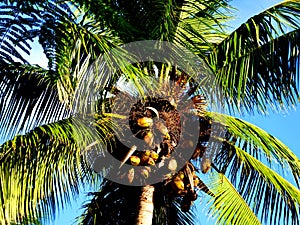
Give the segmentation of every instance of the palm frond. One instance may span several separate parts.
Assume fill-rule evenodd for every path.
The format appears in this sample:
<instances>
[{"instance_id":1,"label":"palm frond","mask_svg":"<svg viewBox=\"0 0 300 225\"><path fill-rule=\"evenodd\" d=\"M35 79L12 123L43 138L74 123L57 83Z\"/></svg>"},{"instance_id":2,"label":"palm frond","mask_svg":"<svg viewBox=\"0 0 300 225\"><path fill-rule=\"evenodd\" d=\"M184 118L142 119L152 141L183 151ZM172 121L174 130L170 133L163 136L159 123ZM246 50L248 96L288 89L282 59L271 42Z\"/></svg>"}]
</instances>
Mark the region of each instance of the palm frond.
<instances>
[{"instance_id":1,"label":"palm frond","mask_svg":"<svg viewBox=\"0 0 300 225\"><path fill-rule=\"evenodd\" d=\"M116 37L112 36L111 32L106 28L101 26L101 24L83 12L78 9L76 14L77 20L75 21L64 18L59 24L51 24L52 27L56 36L55 41L55 48L47 50L52 52L53 57L51 59L53 63L52 67L57 71L57 85L61 100L70 101L70 96L73 96L77 85L80 81L80 77L84 74L92 63L102 55L108 52L113 48L121 44L120 40ZM48 30L49 25L46 25Z\"/></svg>"},{"instance_id":2,"label":"palm frond","mask_svg":"<svg viewBox=\"0 0 300 225\"><path fill-rule=\"evenodd\" d=\"M119 184L112 182L108 180L104 180L100 188L100 192L91 193L93 199L83 207L87 209L82 216L78 218L78 223L86 225L93 224L113 225L114 224L134 224L137 213L136 206L139 200L139 196L141 191L141 187L129 186Z\"/></svg>"},{"instance_id":3,"label":"palm frond","mask_svg":"<svg viewBox=\"0 0 300 225\"><path fill-rule=\"evenodd\" d=\"M69 111L65 104L60 102L57 95L57 92L52 89L52 73L37 66L32 66L25 64L22 65L17 63L11 64L1 63L0 68L0 84L1 88L0 105L0 115L2 119L0 125L1 133L0 138L1 142L11 139L14 135L26 132L40 125L53 122L65 118L69 115Z\"/></svg>"},{"instance_id":4,"label":"palm frond","mask_svg":"<svg viewBox=\"0 0 300 225\"><path fill-rule=\"evenodd\" d=\"M222 173L226 174L253 211L257 215L268 224L275 224L277 220L281 219L284 223L290 223L299 224L299 190L271 169L275 168L280 171L293 182L292 175L294 176L294 180L299 186L299 160L290 149L273 136L253 125L237 118L216 113L209 113L215 121L223 124L223 129L227 130L227 133L222 135L212 130L211 142L222 143L221 149L216 153L214 161L214 166L221 168ZM267 162L270 168L263 164ZM275 217L281 213L282 217ZM281 212L285 212L283 216Z\"/></svg>"},{"instance_id":5,"label":"palm frond","mask_svg":"<svg viewBox=\"0 0 300 225\"><path fill-rule=\"evenodd\" d=\"M234 185L238 192L260 220L268 224L276 224L281 223L288 224L290 223L295 224L299 224L299 195L300 191L285 179L251 155L242 149L237 147L232 144L230 150L235 154L228 168L227 175Z\"/></svg>"},{"instance_id":6,"label":"palm frond","mask_svg":"<svg viewBox=\"0 0 300 225\"><path fill-rule=\"evenodd\" d=\"M182 8L180 16L180 21L177 28L175 40L175 43L179 43L181 45L186 47L191 50L195 53L203 57L211 50L214 45L219 43L226 37L228 36L225 31L225 23L231 18L230 13L231 7L224 1L196 1L191 1L185 2Z\"/></svg>"},{"instance_id":7,"label":"palm frond","mask_svg":"<svg viewBox=\"0 0 300 225\"><path fill-rule=\"evenodd\" d=\"M241 179L244 184L240 183L238 189L249 204L253 204L252 206L255 213L262 212L262 220L263 218L267 224L277 224L279 220L287 224L291 223L296 224L300 223L299 209L300 203L300 190L295 187L290 183L274 171L269 168L249 154L239 148L235 147L236 155L236 163L240 166ZM261 199L265 199L262 203ZM251 189L251 195L249 192Z\"/></svg>"},{"instance_id":8,"label":"palm frond","mask_svg":"<svg viewBox=\"0 0 300 225\"><path fill-rule=\"evenodd\" d=\"M0 101L2 106L0 114L5 120L1 121L2 135L1 140L3 141L12 138L14 134L23 133L39 125L59 120L68 116L70 112L68 108L71 104L73 95L82 75L87 71L88 67L99 54L107 51L114 45L111 36L105 36L110 31L102 31L98 24L89 22L91 19L85 18L82 26L78 25L79 21L75 21L73 14L66 21L67 12L57 9L52 3L47 6L51 8L50 12L45 18L45 23L42 27L40 33L40 41L43 42L41 38L47 36L47 40L50 41L49 36L58 39L51 43L42 43L50 62L50 71L44 70L38 67L13 63L9 64L4 62L1 65L2 80L1 84L2 88ZM57 17L65 19L55 20ZM82 17L84 15L80 14L76 16ZM56 31L61 27L61 32ZM16 115L20 112L25 112L22 114ZM51 112L46 110L51 108ZM95 44L98 48L94 48ZM55 72L52 71L55 67Z\"/></svg>"},{"instance_id":9,"label":"palm frond","mask_svg":"<svg viewBox=\"0 0 300 225\"><path fill-rule=\"evenodd\" d=\"M217 83L221 86L224 96L227 100L225 105L234 112L246 111L251 113L254 109L262 113L267 113L269 108L278 109L285 109L296 104L299 96L299 32L300 16L299 18L300 4L298 1L285 1L251 18L243 24L227 38L215 47L209 56L209 62L216 75Z\"/></svg>"},{"instance_id":10,"label":"palm frond","mask_svg":"<svg viewBox=\"0 0 300 225\"><path fill-rule=\"evenodd\" d=\"M212 190L215 193L216 197L210 201L211 204L210 209L210 213L217 217L217 224L253 224L260 225L260 222L247 204L228 179L223 174L216 175L211 184Z\"/></svg>"},{"instance_id":11,"label":"palm frond","mask_svg":"<svg viewBox=\"0 0 300 225\"><path fill-rule=\"evenodd\" d=\"M29 43L33 41L32 31L33 33L37 28L39 26L40 18L38 11L33 8L31 12L31 17L27 17L22 8L17 7L13 5L5 5L1 4L0 9L1 18L0 27L0 52L1 60L8 62L13 62L14 60L18 60L25 63L26 61L20 52L27 54L29 54L31 48ZM34 16L35 20L32 19Z\"/></svg>"},{"instance_id":12,"label":"palm frond","mask_svg":"<svg viewBox=\"0 0 300 225\"><path fill-rule=\"evenodd\" d=\"M174 225L177 224L189 225L193 225L199 222L199 218L197 216L194 205L192 205L189 211L185 212L182 211L180 207L180 202L175 200L172 205L174 212L172 212L169 208L169 220L175 219L170 217L174 217L172 216L177 215L177 217L176 221L174 220Z\"/></svg>"},{"instance_id":13,"label":"palm frond","mask_svg":"<svg viewBox=\"0 0 300 225\"><path fill-rule=\"evenodd\" d=\"M26 218L22 219L22 221L21 222L13 223L13 222L9 224L14 225L42 225L41 220L34 218L28 217L30 218Z\"/></svg>"},{"instance_id":14,"label":"palm frond","mask_svg":"<svg viewBox=\"0 0 300 225\"><path fill-rule=\"evenodd\" d=\"M180 18L183 11L188 11L186 5L194 9L188 12L193 16L204 18L208 15L212 14L208 11L212 11L225 5L225 1L207 1L200 3L196 1L192 2L198 4L190 4L184 1L177 1L171 0L167 2L159 0L149 2L133 1L109 1L93 2L77 1L82 5L83 5L104 25L113 31L114 35L119 37L125 43L142 40L159 40L172 41L176 35L176 31L181 20ZM197 31L194 28L193 31Z\"/></svg>"},{"instance_id":15,"label":"palm frond","mask_svg":"<svg viewBox=\"0 0 300 225\"><path fill-rule=\"evenodd\" d=\"M53 47L53 42L50 41L56 36L50 32L51 28L45 30L45 25L49 25L49 21L59 20L60 17L72 17L72 13L67 3L57 3L57 1L48 1L43 1L45 2L29 1L24 2L16 1L8 1L0 6L1 21L0 26L0 40L1 58L6 62L20 61L24 63L27 63L25 55L30 55L31 45L34 38L39 36L39 40L44 46ZM46 47L45 55L49 56L47 49Z\"/></svg>"},{"instance_id":16,"label":"palm frond","mask_svg":"<svg viewBox=\"0 0 300 225\"><path fill-rule=\"evenodd\" d=\"M217 160L217 165L221 167L223 172L227 171L227 166L229 166L231 159L234 156L228 147L234 145L244 150L258 159L262 159L265 157L270 166L275 165L280 165L286 174L292 174L297 185L300 186L300 160L288 147L275 137L258 127L250 123L235 117L230 116L223 114L213 113L212 112L208 113L213 119L213 120L222 124L221 126L229 132L227 137L216 136L216 138L222 138L218 141L224 141L224 149L228 148L226 153L224 150L224 154L220 151L220 155Z\"/></svg>"},{"instance_id":17,"label":"palm frond","mask_svg":"<svg viewBox=\"0 0 300 225\"><path fill-rule=\"evenodd\" d=\"M93 172L87 161L86 154L82 149L94 140L88 128L79 121L72 119L67 119L61 121L39 127L24 135L15 136L12 140L5 142L0 149L0 174L1 178L0 201L2 206L0 211L1 221L14 222L22 221L22 217L38 218L45 217L50 215L54 216L56 210L60 209L73 198L77 196L79 188L88 185L97 184L97 177ZM102 121L101 126L96 126L100 133L107 133L109 125ZM104 140L100 135L98 141Z\"/></svg>"},{"instance_id":18,"label":"palm frond","mask_svg":"<svg viewBox=\"0 0 300 225\"><path fill-rule=\"evenodd\" d=\"M151 3L141 2L138 4L132 1L124 1L120 2L114 1L92 1L88 2L86 1L80 0L76 2L98 21L103 27L107 28L112 31L113 35L120 38L124 43L129 43L133 41L142 40L146 40L147 35L145 31L138 26L149 24L145 20L149 19L146 13L148 10Z\"/></svg>"}]
</instances>

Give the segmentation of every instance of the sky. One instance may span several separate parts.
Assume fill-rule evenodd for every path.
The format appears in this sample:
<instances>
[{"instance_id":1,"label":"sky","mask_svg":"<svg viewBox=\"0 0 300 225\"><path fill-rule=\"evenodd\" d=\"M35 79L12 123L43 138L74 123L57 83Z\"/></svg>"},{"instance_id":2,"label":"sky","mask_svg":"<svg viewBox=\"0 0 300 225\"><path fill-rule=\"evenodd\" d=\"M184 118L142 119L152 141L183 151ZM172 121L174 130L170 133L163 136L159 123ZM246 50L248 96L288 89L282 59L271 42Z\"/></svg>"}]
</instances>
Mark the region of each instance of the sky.
<instances>
[{"instance_id":1,"label":"sky","mask_svg":"<svg viewBox=\"0 0 300 225\"><path fill-rule=\"evenodd\" d=\"M284 112L270 113L269 117L264 117L256 115L242 117L246 120L262 128L279 139L283 142L295 153L300 157L300 144L299 140L300 128L300 106L288 112ZM238 9L236 19L232 21L230 25L233 27L238 27L241 23L245 21L252 16L277 3L282 2L277 0L234 0L230 3ZM80 215L82 211L80 208L82 203L86 200L85 195L88 192L83 192L80 196L76 201L72 202L72 207L67 207L59 214L54 222L55 225L67 224L72 224L76 216ZM38 64L46 68L47 66L47 60L40 47L37 42L35 42L33 48L29 61L34 64ZM214 223L203 220L202 224L210 225ZM205 216L200 212L199 217Z\"/></svg>"}]
</instances>

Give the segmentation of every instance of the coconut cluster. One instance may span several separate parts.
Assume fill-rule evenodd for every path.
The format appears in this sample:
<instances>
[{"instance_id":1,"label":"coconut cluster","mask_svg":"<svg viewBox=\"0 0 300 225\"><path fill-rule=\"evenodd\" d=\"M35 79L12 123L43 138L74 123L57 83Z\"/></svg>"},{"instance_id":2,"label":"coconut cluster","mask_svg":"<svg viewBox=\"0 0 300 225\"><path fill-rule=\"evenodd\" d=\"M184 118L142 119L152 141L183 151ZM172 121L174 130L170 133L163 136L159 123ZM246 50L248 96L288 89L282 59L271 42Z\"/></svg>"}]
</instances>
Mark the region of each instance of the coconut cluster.
<instances>
[{"instance_id":1,"label":"coconut cluster","mask_svg":"<svg viewBox=\"0 0 300 225\"><path fill-rule=\"evenodd\" d=\"M117 171L116 176L119 176L121 180L126 180L128 184L144 185L147 181L156 176L158 171L164 168L164 174L159 181L163 183L165 188L169 192L171 197L178 197L182 199L181 204L182 211L188 211L191 205L197 198L199 191L203 191L209 194L212 194L209 190L197 175L200 170L204 173L208 172L211 167L211 159L205 154L207 147L207 143L211 133L211 121L205 118L206 100L204 96L200 94L195 94L198 85L187 75L182 72L179 76L175 71L171 79L174 83L171 89L164 84L161 85L160 92L151 94L138 100L125 92L116 91L112 93L118 97L108 104L114 114L122 115L118 121L118 126L124 135L118 136L114 133L110 139L112 143L108 146L108 151L117 159L121 161L120 172ZM192 123L200 127L199 133L189 133L189 129L187 125ZM191 154L190 158L182 157L180 151L183 149L191 149L193 154ZM191 161L201 159L201 168L195 168ZM124 105L124 102L135 102L129 108ZM130 169L122 170L124 164L131 165ZM136 139L141 140L136 144ZM178 146L182 148L178 152ZM196 135L193 139L192 135Z\"/></svg>"}]
</instances>

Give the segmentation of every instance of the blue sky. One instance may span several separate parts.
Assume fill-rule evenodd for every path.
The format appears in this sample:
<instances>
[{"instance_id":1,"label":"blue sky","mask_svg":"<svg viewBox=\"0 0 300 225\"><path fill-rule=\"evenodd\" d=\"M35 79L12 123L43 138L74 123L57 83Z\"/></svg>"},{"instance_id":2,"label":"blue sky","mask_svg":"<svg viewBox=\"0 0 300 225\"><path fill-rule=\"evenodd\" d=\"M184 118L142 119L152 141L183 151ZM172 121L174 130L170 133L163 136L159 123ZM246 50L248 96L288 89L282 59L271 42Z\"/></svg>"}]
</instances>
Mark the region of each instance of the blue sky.
<instances>
[{"instance_id":1,"label":"blue sky","mask_svg":"<svg viewBox=\"0 0 300 225\"><path fill-rule=\"evenodd\" d=\"M242 117L246 120L264 129L282 141L293 151L300 157L300 144L299 139L300 135L300 107L297 108L288 112L284 112L270 113L269 117L264 117L256 115ZM232 27L236 27L243 22L244 22L250 17L258 13L271 6L280 2L281 1L275 0L234 0L230 3L239 10L236 13L237 16L235 20L231 22ZM54 224L60 225L61 224L71 224L76 216L80 215L81 212L80 207L84 200L85 200L84 193L82 194L78 200L72 203L73 207L66 207L58 216ZM33 53L30 58L30 63L38 64L44 67L47 67L47 62L46 58L42 53L40 46L35 42L33 49ZM207 222L203 220L202 224L207 224L209 225L214 223Z\"/></svg>"}]
</instances>

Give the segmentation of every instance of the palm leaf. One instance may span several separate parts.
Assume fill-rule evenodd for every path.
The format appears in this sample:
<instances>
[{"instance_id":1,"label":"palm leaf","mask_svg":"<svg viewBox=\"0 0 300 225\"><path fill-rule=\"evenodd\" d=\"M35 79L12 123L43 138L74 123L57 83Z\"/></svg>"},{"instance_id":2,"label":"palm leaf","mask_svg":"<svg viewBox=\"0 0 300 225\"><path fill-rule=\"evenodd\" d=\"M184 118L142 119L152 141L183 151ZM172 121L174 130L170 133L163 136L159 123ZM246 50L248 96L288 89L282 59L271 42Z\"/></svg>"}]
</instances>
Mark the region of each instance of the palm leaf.
<instances>
[{"instance_id":1,"label":"palm leaf","mask_svg":"<svg viewBox=\"0 0 300 225\"><path fill-rule=\"evenodd\" d=\"M210 141L214 142L223 143L220 151L216 153L214 162L216 167L220 167L222 172L227 175L236 187L238 191L249 205L256 215L261 215L261 219L263 219L269 224L274 224L281 218L276 215L282 215L281 220L285 223L290 223L291 221L295 224L299 224L299 190L270 168L281 168L285 176L294 175L294 180L299 186L299 159L283 144L277 139L271 135L257 127L251 124L234 117L213 113L209 113L214 120L223 124L222 130L226 129L228 133L221 135L214 131ZM268 163L270 167L265 166L262 162ZM283 210L284 215L280 214ZM264 201L260 201L263 197Z\"/></svg>"},{"instance_id":2,"label":"palm leaf","mask_svg":"<svg viewBox=\"0 0 300 225\"><path fill-rule=\"evenodd\" d=\"M59 76L57 83L58 90L63 101L70 101L70 96L74 95L77 86L83 74L87 72L89 66L102 55L110 51L114 47L121 43L117 38L111 35L110 31L100 26L99 22L90 22L92 18L88 18L86 15L78 14L79 18L83 17L85 19L78 24L74 24L73 21L65 21L58 26L56 24L56 34L59 38L59 40L55 41L56 45L55 52L53 60L56 64L52 67L55 67Z\"/></svg>"},{"instance_id":3,"label":"palm leaf","mask_svg":"<svg viewBox=\"0 0 300 225\"><path fill-rule=\"evenodd\" d=\"M195 210L195 208L193 205L191 208L188 212L182 212L181 208L180 207L180 199L175 199L172 203L171 207L167 208L168 213L168 217L169 223L167 224L176 224L191 225L196 224L199 220L199 218L197 218L197 214ZM163 223L157 223L157 225L161 224ZM176 214L176 218L175 216Z\"/></svg>"},{"instance_id":4,"label":"palm leaf","mask_svg":"<svg viewBox=\"0 0 300 225\"><path fill-rule=\"evenodd\" d=\"M82 216L78 218L78 223L87 225L90 224L134 224L137 212L136 209L141 189L141 187L130 186L122 185L106 180L105 179L100 188L100 192L92 193L93 199L83 207L87 209Z\"/></svg>"},{"instance_id":5,"label":"palm leaf","mask_svg":"<svg viewBox=\"0 0 300 225\"><path fill-rule=\"evenodd\" d=\"M278 224L278 222L286 224L292 223L293 224L299 224L299 190L281 176L248 153L232 144L231 149L236 155L232 161L228 169L227 175L233 182L237 191L253 211L261 220L268 224ZM223 202L224 206L228 204L233 204L229 202ZM232 220L229 218L228 222Z\"/></svg>"},{"instance_id":6,"label":"palm leaf","mask_svg":"<svg viewBox=\"0 0 300 225\"><path fill-rule=\"evenodd\" d=\"M280 220L287 224L291 223L296 224L300 223L299 211L300 201L300 190L295 187L282 177L249 154L239 148L235 147L237 157L237 161L239 161L241 172L243 174L248 174L247 182L243 181L245 185L239 185L239 190L243 193L243 197L250 203L253 203L254 210L257 214L262 209L262 220L263 218L270 224L277 224ZM250 187L248 186L251 182L251 188L256 187L254 192L253 188L251 194L247 193ZM261 205L261 199L265 199Z\"/></svg>"},{"instance_id":7,"label":"palm leaf","mask_svg":"<svg viewBox=\"0 0 300 225\"><path fill-rule=\"evenodd\" d=\"M264 158L266 159L270 166L274 166L274 163L279 164L284 169L285 173L291 173L294 177L294 179L298 186L300 186L299 180L300 174L300 161L298 158L288 147L275 137L258 127L250 123L240 119L230 116L224 114L212 113L207 113L212 117L214 121L221 123L224 129L228 130L230 136L224 137L217 137L225 140L224 149L228 145L234 145L243 149L252 155L259 159ZM228 159L225 155L221 154L218 160L220 160L217 164L224 169L221 170L226 172L227 168L226 167L230 164L230 158L232 155L229 148L229 151L225 153L228 157ZM226 160L228 160L225 164Z\"/></svg>"},{"instance_id":8,"label":"palm leaf","mask_svg":"<svg viewBox=\"0 0 300 225\"><path fill-rule=\"evenodd\" d=\"M180 16L180 21L177 28L176 33L175 42L191 50L196 54L203 56L212 49L214 45L222 41L227 35L225 31L226 26L225 24L230 18L229 14L231 9L229 5L224 1L188 1L183 4Z\"/></svg>"},{"instance_id":9,"label":"palm leaf","mask_svg":"<svg viewBox=\"0 0 300 225\"><path fill-rule=\"evenodd\" d=\"M252 211L247 204L234 187L226 177L222 173L214 176L215 177L212 183L211 182L212 190L216 194L216 198L211 200L210 213L217 217L217 224L254 224L258 225L261 224L254 213Z\"/></svg>"},{"instance_id":10,"label":"palm leaf","mask_svg":"<svg viewBox=\"0 0 300 225\"><path fill-rule=\"evenodd\" d=\"M94 2L78 1L81 6L85 6L89 11L92 14L96 16L97 20L113 31L114 35L119 37L125 43L142 40L158 40L173 41L176 35L183 13L188 14L192 17L203 18L212 18L212 11L217 11L226 5L225 1L202 1L200 4L197 0L191 3L183 1L170 1L166 2L161 0L156 0L151 2L143 1L145 2L137 1L124 1L120 2L116 1L108 1ZM185 36L182 36L184 40L188 41L189 35ZM199 33L193 27L193 32Z\"/></svg>"},{"instance_id":11,"label":"palm leaf","mask_svg":"<svg viewBox=\"0 0 300 225\"><path fill-rule=\"evenodd\" d=\"M269 107L276 109L280 108L284 109L297 103L299 95L298 91L299 85L298 77L299 75L299 54L297 50L299 47L299 19L300 3L297 1L285 1L251 18L243 24L227 38L217 46L209 56L209 63L215 72L217 81L222 88L224 96L227 100L227 107L234 111L244 111L251 112L253 108L261 113L267 113Z\"/></svg>"},{"instance_id":12,"label":"palm leaf","mask_svg":"<svg viewBox=\"0 0 300 225\"><path fill-rule=\"evenodd\" d=\"M1 50L0 55L2 60L8 62L13 62L14 59L19 60L22 62L27 62L20 53L17 49L26 54L29 54L30 46L29 42L33 40L32 32L38 27L40 21L40 17L38 15L38 11L32 8L32 17L36 17L36 20L32 20L30 17L26 17L24 9L17 7L13 5L1 5L0 8L1 17L0 30L0 48Z\"/></svg>"},{"instance_id":13,"label":"palm leaf","mask_svg":"<svg viewBox=\"0 0 300 225\"><path fill-rule=\"evenodd\" d=\"M51 36L53 39L53 33L49 32L50 28L45 33L44 25L50 21L59 20L62 15L66 17L71 17L72 13L68 4L64 3L57 4L57 1L49 1L39 2L33 1L31 2L9 1L0 6L1 23L0 24L0 37L1 43L0 47L1 51L1 58L6 62L20 61L24 63L29 63L24 59L24 55L30 55L31 45L35 37L40 36L39 41L44 44L45 36L48 38L47 45L53 47L51 44ZM46 50L46 55L48 55Z\"/></svg>"},{"instance_id":14,"label":"palm leaf","mask_svg":"<svg viewBox=\"0 0 300 225\"><path fill-rule=\"evenodd\" d=\"M112 40L116 40L118 38L112 38L107 30L103 31L97 23L90 23L91 19L84 15L70 13L70 9L66 8L64 4L57 5L53 2L39 7L46 7L48 13L46 15L40 31L34 35L39 35L40 41L49 59L50 71L44 70L42 68L26 65L28 64L21 65L14 63L9 64L4 62L1 65L1 96L0 102L1 106L0 114L5 120L1 121L0 125L3 132L2 141L10 139L16 134L28 131L39 125L59 120L68 116L70 112L68 108L71 104L72 98L81 76L85 73L91 63L99 54L107 51L114 45ZM75 16L83 19L77 21ZM47 37L47 43L42 40ZM12 32L14 29L7 31L7 33ZM51 112L44 110L50 108ZM49 37L53 37L52 43ZM18 112L25 112L19 115ZM24 13L29 12L24 9ZM55 73L51 70L55 68ZM26 26L21 28L25 30ZM98 48L92 47L97 45ZM56 32L60 29L61 32ZM31 16L35 15L34 12Z\"/></svg>"},{"instance_id":15,"label":"palm leaf","mask_svg":"<svg viewBox=\"0 0 300 225\"><path fill-rule=\"evenodd\" d=\"M136 4L132 1L113 2L107 1L92 1L89 2L81 0L75 2L85 9L90 15L94 15L96 20L102 25L112 31L113 35L120 38L124 43L129 43L135 40L146 40L146 32L139 29L138 24L146 24L147 17L145 13L148 10L151 3L147 6L147 2L139 2L139 4ZM132 11L133 13L128 13Z\"/></svg>"},{"instance_id":16,"label":"palm leaf","mask_svg":"<svg viewBox=\"0 0 300 225\"><path fill-rule=\"evenodd\" d=\"M0 114L2 119L0 124L1 134L0 139L3 141L10 139L17 134L24 133L42 124L48 123L67 117L69 112L65 104L59 102L57 94L51 87L52 85L52 73L39 67L25 64L22 65L17 63L11 64L2 63L0 66L0 83L1 89L0 106Z\"/></svg>"},{"instance_id":17,"label":"palm leaf","mask_svg":"<svg viewBox=\"0 0 300 225\"><path fill-rule=\"evenodd\" d=\"M35 128L35 129L25 135L20 135L11 140L4 143L0 149L1 154L0 163L1 168L0 173L1 179L0 200L2 206L0 216L2 221L20 221L24 217L42 218L42 216L55 215L55 211L61 208L73 198L77 196L80 187L87 185L97 184L97 178L87 163L86 154L82 149L93 141L91 131L79 121L72 119L67 119L61 121ZM107 133L110 126L107 120L103 120L97 128L100 133ZM101 136L99 136L99 141L101 140Z\"/></svg>"}]
</instances>

